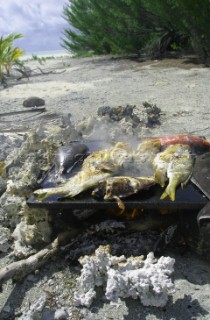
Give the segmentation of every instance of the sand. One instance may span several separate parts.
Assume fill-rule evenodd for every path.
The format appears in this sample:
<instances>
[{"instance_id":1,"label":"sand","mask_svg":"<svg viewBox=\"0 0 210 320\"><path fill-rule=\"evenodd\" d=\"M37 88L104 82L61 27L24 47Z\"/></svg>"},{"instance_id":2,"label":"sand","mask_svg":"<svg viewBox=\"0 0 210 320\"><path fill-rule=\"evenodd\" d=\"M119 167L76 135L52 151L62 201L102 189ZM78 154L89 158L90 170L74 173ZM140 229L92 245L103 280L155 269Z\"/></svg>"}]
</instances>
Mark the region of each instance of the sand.
<instances>
[{"instance_id":1,"label":"sand","mask_svg":"<svg viewBox=\"0 0 210 320\"><path fill-rule=\"evenodd\" d=\"M86 58L81 59L64 56L59 58L46 60L42 65L32 60L24 64L32 70L32 74L28 79L24 78L18 81L8 82L8 88L0 91L0 113L18 110L24 110L22 104L25 99L31 96L37 96L46 100L46 108L49 113L71 113L73 121L77 121L87 116L96 114L98 107L107 106L115 107L120 105L124 106L128 104L139 106L145 101L157 105L162 111L162 125L156 133L164 134L175 133L192 133L210 136L209 124L210 116L209 106L210 96L209 84L210 80L210 69L194 63L194 58L171 59L148 61L141 61L116 57L105 56ZM22 115L21 118L6 117L7 121L14 119L14 124L16 119L23 119L29 115ZM47 75L42 74L39 68L44 72L53 72Z\"/></svg>"}]
</instances>

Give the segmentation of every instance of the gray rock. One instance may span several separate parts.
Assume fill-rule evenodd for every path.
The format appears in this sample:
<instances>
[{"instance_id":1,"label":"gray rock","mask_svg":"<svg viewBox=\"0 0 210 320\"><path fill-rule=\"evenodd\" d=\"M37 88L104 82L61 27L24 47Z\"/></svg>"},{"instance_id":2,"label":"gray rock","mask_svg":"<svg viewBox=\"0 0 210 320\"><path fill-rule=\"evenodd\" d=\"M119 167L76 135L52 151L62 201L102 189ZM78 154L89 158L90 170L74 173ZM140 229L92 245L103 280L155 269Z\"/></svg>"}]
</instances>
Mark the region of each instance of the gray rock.
<instances>
[{"instance_id":1,"label":"gray rock","mask_svg":"<svg viewBox=\"0 0 210 320\"><path fill-rule=\"evenodd\" d=\"M37 107L45 105L45 100L38 97L29 97L28 99L24 100L23 105L24 107L28 108Z\"/></svg>"},{"instance_id":2,"label":"gray rock","mask_svg":"<svg viewBox=\"0 0 210 320\"><path fill-rule=\"evenodd\" d=\"M11 235L10 230L8 228L0 227L0 252L7 252L9 250L10 246L9 239L10 241Z\"/></svg>"},{"instance_id":3,"label":"gray rock","mask_svg":"<svg viewBox=\"0 0 210 320\"><path fill-rule=\"evenodd\" d=\"M0 197L6 190L7 186L7 182L0 176Z\"/></svg>"},{"instance_id":4,"label":"gray rock","mask_svg":"<svg viewBox=\"0 0 210 320\"><path fill-rule=\"evenodd\" d=\"M59 309L55 311L54 319L57 320L65 320L69 317L68 316L65 310L61 309Z\"/></svg>"}]
</instances>

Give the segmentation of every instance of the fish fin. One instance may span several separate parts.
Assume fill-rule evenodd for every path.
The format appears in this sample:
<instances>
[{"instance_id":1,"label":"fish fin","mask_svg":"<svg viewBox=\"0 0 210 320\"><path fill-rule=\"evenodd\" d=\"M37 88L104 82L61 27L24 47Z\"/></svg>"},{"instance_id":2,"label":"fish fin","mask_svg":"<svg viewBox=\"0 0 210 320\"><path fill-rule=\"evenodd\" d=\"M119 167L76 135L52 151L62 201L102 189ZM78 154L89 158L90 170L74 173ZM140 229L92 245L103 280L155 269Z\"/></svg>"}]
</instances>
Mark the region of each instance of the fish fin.
<instances>
[{"instance_id":1,"label":"fish fin","mask_svg":"<svg viewBox=\"0 0 210 320\"><path fill-rule=\"evenodd\" d=\"M187 178L187 180L181 183L181 188L184 189L186 187L188 180Z\"/></svg>"},{"instance_id":2,"label":"fish fin","mask_svg":"<svg viewBox=\"0 0 210 320\"><path fill-rule=\"evenodd\" d=\"M34 192L36 199L36 200L41 201L42 201L50 196L47 192L40 193ZM38 189L37 191L39 191Z\"/></svg>"},{"instance_id":3,"label":"fish fin","mask_svg":"<svg viewBox=\"0 0 210 320\"><path fill-rule=\"evenodd\" d=\"M161 184L159 185L163 188L165 185L166 180L165 177L163 177L161 173L158 171L156 171L154 175L154 180L155 178L156 183Z\"/></svg>"},{"instance_id":4,"label":"fish fin","mask_svg":"<svg viewBox=\"0 0 210 320\"><path fill-rule=\"evenodd\" d=\"M162 200L168 197L172 200L170 201L175 201L175 189L169 188L167 187L163 193L160 198Z\"/></svg>"},{"instance_id":5,"label":"fish fin","mask_svg":"<svg viewBox=\"0 0 210 320\"><path fill-rule=\"evenodd\" d=\"M119 207L122 211L121 212L122 214L125 210L125 204L124 203L119 197L115 196L114 198L116 201Z\"/></svg>"},{"instance_id":6,"label":"fish fin","mask_svg":"<svg viewBox=\"0 0 210 320\"><path fill-rule=\"evenodd\" d=\"M192 175L192 172L187 178L186 180L181 183L181 187L182 189L185 188Z\"/></svg>"}]
</instances>

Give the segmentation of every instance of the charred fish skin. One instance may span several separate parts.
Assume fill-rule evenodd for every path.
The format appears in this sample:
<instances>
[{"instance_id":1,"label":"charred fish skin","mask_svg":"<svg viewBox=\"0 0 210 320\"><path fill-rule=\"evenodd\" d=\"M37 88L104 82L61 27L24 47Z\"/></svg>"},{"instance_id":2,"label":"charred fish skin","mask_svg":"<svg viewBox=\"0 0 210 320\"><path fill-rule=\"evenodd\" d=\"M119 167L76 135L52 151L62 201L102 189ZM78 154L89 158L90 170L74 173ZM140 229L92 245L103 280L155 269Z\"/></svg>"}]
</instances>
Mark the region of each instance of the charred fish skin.
<instances>
[{"instance_id":1,"label":"charred fish skin","mask_svg":"<svg viewBox=\"0 0 210 320\"><path fill-rule=\"evenodd\" d=\"M155 181L162 187L164 187L168 179L167 174L167 170L172 157L180 148L180 144L174 144L176 145L171 145L169 146L163 151L157 154L154 159L153 164L155 171L154 178L155 176Z\"/></svg>"},{"instance_id":2,"label":"charred fish skin","mask_svg":"<svg viewBox=\"0 0 210 320\"><path fill-rule=\"evenodd\" d=\"M93 190L92 195L95 197L104 197L104 200L108 200L127 197L140 191L141 190L146 189L150 187L155 184L155 181L153 177L138 177L136 178L128 176L118 176L114 177L110 177L108 178L104 181L100 183L99 184L95 190Z\"/></svg>"},{"instance_id":3,"label":"charred fish skin","mask_svg":"<svg viewBox=\"0 0 210 320\"><path fill-rule=\"evenodd\" d=\"M99 184L99 185L94 191L93 189L92 195L98 197L104 197L104 200L108 200L113 199L116 197L125 197L135 193L138 191L137 184L138 186L138 180L134 178L130 177L122 176L119 176L115 177L111 177L107 179L103 182Z\"/></svg>"},{"instance_id":4,"label":"charred fish skin","mask_svg":"<svg viewBox=\"0 0 210 320\"><path fill-rule=\"evenodd\" d=\"M181 187L184 188L189 180L192 173L194 158L191 153L190 151L190 147L187 145L180 145L180 149L173 155L167 169L167 176L169 180L169 183L162 195L161 194L161 199L166 199L164 198L169 197L173 202L175 199L175 193L177 188L181 183Z\"/></svg>"},{"instance_id":5,"label":"charred fish skin","mask_svg":"<svg viewBox=\"0 0 210 320\"><path fill-rule=\"evenodd\" d=\"M87 156L89 152L89 149L85 144L76 142L73 142L69 145L65 145L59 148L55 156L55 162L56 172L60 174L64 174L71 171L76 164Z\"/></svg>"}]
</instances>

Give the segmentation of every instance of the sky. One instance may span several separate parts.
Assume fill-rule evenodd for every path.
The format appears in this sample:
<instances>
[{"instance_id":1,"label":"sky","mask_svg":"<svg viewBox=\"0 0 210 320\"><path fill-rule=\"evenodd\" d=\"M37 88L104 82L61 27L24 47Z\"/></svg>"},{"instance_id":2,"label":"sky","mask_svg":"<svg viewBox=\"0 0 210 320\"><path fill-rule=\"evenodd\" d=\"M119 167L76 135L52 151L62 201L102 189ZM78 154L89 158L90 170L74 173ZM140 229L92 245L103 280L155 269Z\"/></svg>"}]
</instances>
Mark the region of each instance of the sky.
<instances>
[{"instance_id":1,"label":"sky","mask_svg":"<svg viewBox=\"0 0 210 320\"><path fill-rule=\"evenodd\" d=\"M62 50L60 43L63 29L68 25L62 16L63 10L63 5L69 3L68 0L0 0L0 36L8 34L13 32L18 33L22 33L25 37L16 41L15 45L20 47L26 51L26 53L35 53L41 51L47 51Z\"/></svg>"}]
</instances>

